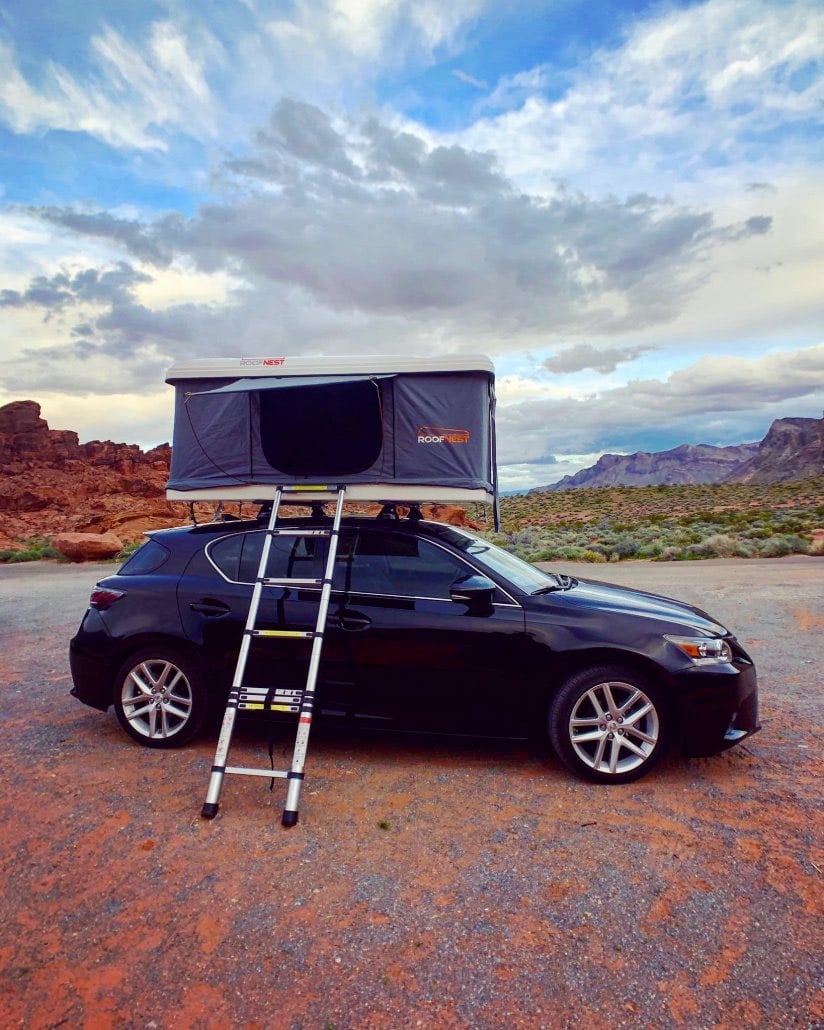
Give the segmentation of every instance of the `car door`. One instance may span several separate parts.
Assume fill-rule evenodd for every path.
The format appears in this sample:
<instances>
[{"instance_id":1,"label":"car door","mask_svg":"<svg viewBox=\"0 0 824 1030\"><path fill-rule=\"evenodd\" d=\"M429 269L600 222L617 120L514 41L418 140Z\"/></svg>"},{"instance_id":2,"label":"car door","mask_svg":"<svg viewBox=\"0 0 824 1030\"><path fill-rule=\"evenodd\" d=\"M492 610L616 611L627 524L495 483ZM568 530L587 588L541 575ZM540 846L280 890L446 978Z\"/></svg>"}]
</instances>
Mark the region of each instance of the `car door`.
<instances>
[{"instance_id":1,"label":"car door","mask_svg":"<svg viewBox=\"0 0 824 1030\"><path fill-rule=\"evenodd\" d=\"M178 587L178 605L185 631L192 641L199 642L224 679L231 682L247 619L266 531L256 529L244 532L234 532L213 540L192 560ZM303 688L306 681L311 640L267 638L252 639L243 684L249 686ZM282 630L315 630L320 590L285 586L263 588L255 628ZM275 578L322 578L329 540L323 537L274 536L271 543L266 575ZM328 715L348 712L351 701L351 676L338 670L336 635L334 631L326 635L318 683L318 695ZM345 552L346 544L342 538L340 551Z\"/></svg>"},{"instance_id":2,"label":"car door","mask_svg":"<svg viewBox=\"0 0 824 1030\"><path fill-rule=\"evenodd\" d=\"M500 588L486 611L478 611L450 599L450 586L478 570L448 547L413 533L362 527L348 554L337 563L329 622L339 631L342 657L355 676L354 717L424 729L447 728L469 732L512 732L518 721L518 698L524 688L527 643L523 608Z\"/></svg>"}]
</instances>

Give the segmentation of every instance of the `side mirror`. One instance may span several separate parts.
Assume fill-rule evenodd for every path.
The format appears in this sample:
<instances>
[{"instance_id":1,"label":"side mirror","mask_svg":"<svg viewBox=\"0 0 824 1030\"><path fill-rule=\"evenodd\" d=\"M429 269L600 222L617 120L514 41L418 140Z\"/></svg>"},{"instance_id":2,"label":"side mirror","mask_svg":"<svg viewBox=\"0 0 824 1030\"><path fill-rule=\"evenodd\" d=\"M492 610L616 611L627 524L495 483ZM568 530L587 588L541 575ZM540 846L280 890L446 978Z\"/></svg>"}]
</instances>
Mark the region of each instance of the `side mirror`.
<instances>
[{"instance_id":1,"label":"side mirror","mask_svg":"<svg viewBox=\"0 0 824 1030\"><path fill-rule=\"evenodd\" d=\"M450 588L450 597L453 602L465 604L473 611L482 610L486 611L491 610L496 585L486 577L477 574L468 576L453 583Z\"/></svg>"}]
</instances>

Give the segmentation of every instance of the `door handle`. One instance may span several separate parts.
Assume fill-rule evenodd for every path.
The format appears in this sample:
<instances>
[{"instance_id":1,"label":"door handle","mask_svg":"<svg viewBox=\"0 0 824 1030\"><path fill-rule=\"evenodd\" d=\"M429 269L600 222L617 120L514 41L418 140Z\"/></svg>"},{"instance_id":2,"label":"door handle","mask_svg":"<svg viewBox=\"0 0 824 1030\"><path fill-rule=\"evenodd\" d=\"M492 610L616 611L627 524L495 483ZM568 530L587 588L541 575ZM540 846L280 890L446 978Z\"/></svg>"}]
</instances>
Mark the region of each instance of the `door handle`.
<instances>
[{"instance_id":1,"label":"door handle","mask_svg":"<svg viewBox=\"0 0 824 1030\"><path fill-rule=\"evenodd\" d=\"M366 616L361 613L349 612L340 612L334 615L328 617L328 624L333 628L340 629L346 632L361 632L367 629L371 626L371 620Z\"/></svg>"},{"instance_id":2,"label":"door handle","mask_svg":"<svg viewBox=\"0 0 824 1030\"><path fill-rule=\"evenodd\" d=\"M212 599L202 599L201 601L191 603L189 607L191 611L202 614L208 617L219 617L226 614L230 611L230 607L224 603L220 601Z\"/></svg>"}]
</instances>

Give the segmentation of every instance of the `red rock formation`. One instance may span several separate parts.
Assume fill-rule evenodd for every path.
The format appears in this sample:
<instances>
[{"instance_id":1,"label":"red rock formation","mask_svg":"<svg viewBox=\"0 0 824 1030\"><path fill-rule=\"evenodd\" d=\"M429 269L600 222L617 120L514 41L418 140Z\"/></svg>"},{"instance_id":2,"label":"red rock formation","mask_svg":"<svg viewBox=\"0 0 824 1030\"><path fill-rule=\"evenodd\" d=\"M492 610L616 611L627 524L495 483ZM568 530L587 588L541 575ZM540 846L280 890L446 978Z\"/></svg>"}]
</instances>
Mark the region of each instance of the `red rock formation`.
<instances>
[{"instance_id":1,"label":"red rock formation","mask_svg":"<svg viewBox=\"0 0 824 1030\"><path fill-rule=\"evenodd\" d=\"M91 532L101 534L113 529L124 541L139 539L146 529L179 524L187 519L186 505L166 503L164 491L172 449L166 444L145 453L136 445L96 441L80 444L76 432L50 429L35 401L17 401L0 408L0 512L6 541L36 536L50 536L62 532Z\"/></svg>"},{"instance_id":2,"label":"red rock formation","mask_svg":"<svg viewBox=\"0 0 824 1030\"><path fill-rule=\"evenodd\" d=\"M100 534L90 533L59 533L53 536L51 540L52 547L66 557L73 561L102 560L114 557L122 550L123 544L119 537L110 532Z\"/></svg>"}]
</instances>

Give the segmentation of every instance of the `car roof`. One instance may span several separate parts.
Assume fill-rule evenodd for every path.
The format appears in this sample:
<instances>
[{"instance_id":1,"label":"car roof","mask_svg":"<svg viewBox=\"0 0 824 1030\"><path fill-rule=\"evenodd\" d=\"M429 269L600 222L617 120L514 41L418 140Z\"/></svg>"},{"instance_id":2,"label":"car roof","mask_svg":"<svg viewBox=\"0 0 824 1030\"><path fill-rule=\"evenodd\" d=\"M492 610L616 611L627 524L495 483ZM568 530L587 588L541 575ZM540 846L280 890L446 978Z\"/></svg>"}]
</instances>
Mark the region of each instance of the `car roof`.
<instances>
[{"instance_id":1,"label":"car roof","mask_svg":"<svg viewBox=\"0 0 824 1030\"><path fill-rule=\"evenodd\" d=\"M341 528L350 528L424 535L447 540L454 535L459 527L423 519L398 518L393 515L370 516L362 515L344 515ZM150 531L146 535L150 538L163 542L179 541L188 536L192 538L225 536L237 532L262 531L268 527L268 519L264 517L253 519L236 519L232 518ZM305 525L332 526L332 517L288 516L277 519L280 529Z\"/></svg>"}]
</instances>

